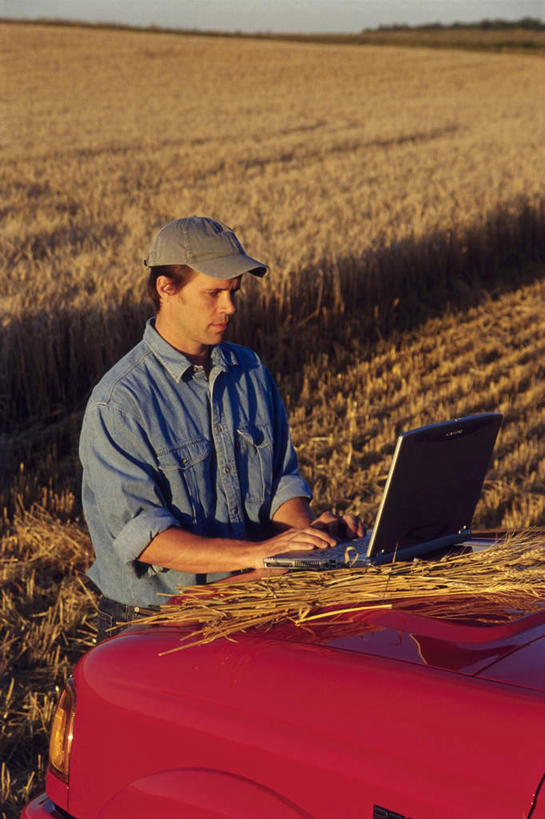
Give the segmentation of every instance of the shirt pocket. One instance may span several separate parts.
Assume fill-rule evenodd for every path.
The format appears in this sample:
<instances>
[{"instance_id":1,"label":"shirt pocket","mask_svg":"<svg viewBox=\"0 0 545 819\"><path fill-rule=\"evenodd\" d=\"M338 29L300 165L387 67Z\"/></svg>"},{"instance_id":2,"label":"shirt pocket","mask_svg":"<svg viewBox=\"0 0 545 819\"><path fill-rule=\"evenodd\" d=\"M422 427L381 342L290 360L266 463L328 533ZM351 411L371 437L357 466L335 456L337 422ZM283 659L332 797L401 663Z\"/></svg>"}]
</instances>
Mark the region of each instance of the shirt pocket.
<instances>
[{"instance_id":1,"label":"shirt pocket","mask_svg":"<svg viewBox=\"0 0 545 819\"><path fill-rule=\"evenodd\" d=\"M272 431L270 425L264 424L262 425L249 425L237 428L235 441L237 460L237 467L243 500L262 502L270 502L273 482L273 444Z\"/></svg>"},{"instance_id":2,"label":"shirt pocket","mask_svg":"<svg viewBox=\"0 0 545 819\"><path fill-rule=\"evenodd\" d=\"M211 477L212 446L209 440L203 438L181 442L171 448L158 451L157 456L159 466L168 484L171 509L183 525L195 529L195 525L202 524L214 514L215 504L215 492Z\"/></svg>"}]
</instances>

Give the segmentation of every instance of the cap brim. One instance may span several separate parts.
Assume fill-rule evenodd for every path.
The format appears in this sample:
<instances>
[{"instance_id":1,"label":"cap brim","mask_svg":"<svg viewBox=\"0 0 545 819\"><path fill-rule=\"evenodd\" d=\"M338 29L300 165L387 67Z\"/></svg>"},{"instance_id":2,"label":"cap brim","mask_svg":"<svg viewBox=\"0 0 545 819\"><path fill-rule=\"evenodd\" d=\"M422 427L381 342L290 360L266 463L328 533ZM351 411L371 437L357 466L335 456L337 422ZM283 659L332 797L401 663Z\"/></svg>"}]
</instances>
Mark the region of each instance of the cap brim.
<instances>
[{"instance_id":1,"label":"cap brim","mask_svg":"<svg viewBox=\"0 0 545 819\"><path fill-rule=\"evenodd\" d=\"M211 277L219 279L228 279L236 277L245 273L250 273L256 276L261 277L268 273L270 268L266 265L255 259L244 254L231 254L226 256L200 262L197 264L192 265L195 270Z\"/></svg>"}]
</instances>

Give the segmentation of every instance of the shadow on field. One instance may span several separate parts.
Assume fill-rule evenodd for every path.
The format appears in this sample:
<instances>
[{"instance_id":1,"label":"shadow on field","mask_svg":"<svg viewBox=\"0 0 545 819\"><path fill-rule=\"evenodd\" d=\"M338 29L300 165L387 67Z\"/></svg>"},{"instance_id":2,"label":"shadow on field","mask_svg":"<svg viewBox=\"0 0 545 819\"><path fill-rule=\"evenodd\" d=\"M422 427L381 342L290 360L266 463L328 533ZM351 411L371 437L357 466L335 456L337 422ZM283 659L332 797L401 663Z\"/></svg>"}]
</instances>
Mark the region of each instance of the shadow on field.
<instances>
[{"instance_id":1,"label":"shadow on field","mask_svg":"<svg viewBox=\"0 0 545 819\"><path fill-rule=\"evenodd\" d=\"M413 328L446 310L467 309L489 295L516 288L539 275L537 262L545 261L545 201L531 205L523 200L510 207L496 210L479 224L461 233L442 231L369 250L362 255L328 259L289 278L245 282L246 295L233 322L230 339L255 349L276 376L285 395L296 396L300 392L305 368L314 362L331 370L348 365L352 356L371 354L376 341ZM106 370L141 338L144 322L152 311L149 302L125 302L107 309L92 307L84 310L42 311L12 319L0 330L0 455L3 461L4 484L13 484L13 470L22 461L33 466L57 462L68 452L74 452L81 414L90 390ZM71 460L66 472L75 468Z\"/></svg>"}]
</instances>

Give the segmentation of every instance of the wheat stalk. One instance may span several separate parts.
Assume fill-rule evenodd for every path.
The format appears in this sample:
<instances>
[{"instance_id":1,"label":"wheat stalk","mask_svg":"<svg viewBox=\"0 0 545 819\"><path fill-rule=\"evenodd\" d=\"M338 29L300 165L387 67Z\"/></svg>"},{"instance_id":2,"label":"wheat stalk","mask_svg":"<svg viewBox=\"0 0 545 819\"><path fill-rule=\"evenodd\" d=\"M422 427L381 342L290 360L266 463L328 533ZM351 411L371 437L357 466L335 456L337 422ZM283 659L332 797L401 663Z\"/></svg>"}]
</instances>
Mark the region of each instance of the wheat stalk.
<instances>
[{"instance_id":1,"label":"wheat stalk","mask_svg":"<svg viewBox=\"0 0 545 819\"><path fill-rule=\"evenodd\" d=\"M359 569L349 568L323 572L294 572L261 580L205 586L180 588L180 598L162 606L159 613L137 620L141 624L169 623L191 628L182 638L180 648L207 642L258 626L270 625L286 620L300 626L316 621L333 620L377 608L403 608L409 606L420 613L451 619L470 617L483 621L503 622L545 606L545 542L529 530L516 534L512 534L485 550L448 556L438 560L417 560Z\"/></svg>"}]
</instances>

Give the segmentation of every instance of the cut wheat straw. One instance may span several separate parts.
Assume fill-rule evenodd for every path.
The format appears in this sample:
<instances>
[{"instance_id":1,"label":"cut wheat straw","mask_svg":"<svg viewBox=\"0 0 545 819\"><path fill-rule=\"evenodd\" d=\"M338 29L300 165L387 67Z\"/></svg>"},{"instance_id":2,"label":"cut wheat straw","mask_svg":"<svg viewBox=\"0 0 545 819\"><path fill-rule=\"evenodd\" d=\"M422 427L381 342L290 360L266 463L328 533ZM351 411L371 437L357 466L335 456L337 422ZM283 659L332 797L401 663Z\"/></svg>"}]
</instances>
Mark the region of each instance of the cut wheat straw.
<instances>
[{"instance_id":1,"label":"cut wheat straw","mask_svg":"<svg viewBox=\"0 0 545 819\"><path fill-rule=\"evenodd\" d=\"M361 569L345 569L323 572L295 572L260 580L180 589L181 595L177 602L163 605L159 613L139 620L140 624L171 624L193 628L182 639L180 648L212 641L254 627L289 621L299 626L357 614L377 608L410 608L418 613L451 619L470 618L486 622L504 622L545 607L545 538L527 531L508 536L486 550L445 557L436 561L417 560Z\"/></svg>"}]
</instances>

